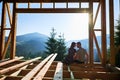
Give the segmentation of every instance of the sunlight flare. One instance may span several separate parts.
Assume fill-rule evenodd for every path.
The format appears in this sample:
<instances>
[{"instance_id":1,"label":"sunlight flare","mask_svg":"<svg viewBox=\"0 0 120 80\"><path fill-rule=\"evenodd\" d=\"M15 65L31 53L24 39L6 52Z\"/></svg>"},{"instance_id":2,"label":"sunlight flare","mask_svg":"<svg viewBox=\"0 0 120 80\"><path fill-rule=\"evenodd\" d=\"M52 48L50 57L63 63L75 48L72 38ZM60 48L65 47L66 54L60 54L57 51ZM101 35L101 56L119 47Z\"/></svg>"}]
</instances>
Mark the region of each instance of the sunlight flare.
<instances>
[{"instance_id":1,"label":"sunlight flare","mask_svg":"<svg viewBox=\"0 0 120 80\"><path fill-rule=\"evenodd\" d=\"M84 13L84 14L76 14L72 16L72 18L71 18L71 22L70 22L70 30L72 34L71 34L71 37L72 35L76 35L76 36L74 36L74 39L83 39L84 38L85 39L85 38L88 38L88 25L90 24L88 22L90 21L88 20L88 14L87 13ZM79 35L79 36L78 36ZM79 37L79 38L78 38Z\"/></svg>"}]
</instances>

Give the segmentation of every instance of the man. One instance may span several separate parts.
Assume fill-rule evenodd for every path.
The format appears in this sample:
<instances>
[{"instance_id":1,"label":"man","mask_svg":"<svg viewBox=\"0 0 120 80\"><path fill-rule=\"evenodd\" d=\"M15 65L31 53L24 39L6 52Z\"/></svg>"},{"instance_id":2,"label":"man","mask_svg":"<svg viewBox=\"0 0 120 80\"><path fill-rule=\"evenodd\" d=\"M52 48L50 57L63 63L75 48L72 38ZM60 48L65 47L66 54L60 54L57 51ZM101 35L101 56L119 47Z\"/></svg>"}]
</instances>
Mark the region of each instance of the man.
<instances>
[{"instance_id":1,"label":"man","mask_svg":"<svg viewBox=\"0 0 120 80\"><path fill-rule=\"evenodd\" d=\"M75 62L78 63L88 63L88 56L87 51L83 48L82 47L80 42L77 42L77 48L79 48L76 53L75 58Z\"/></svg>"}]
</instances>

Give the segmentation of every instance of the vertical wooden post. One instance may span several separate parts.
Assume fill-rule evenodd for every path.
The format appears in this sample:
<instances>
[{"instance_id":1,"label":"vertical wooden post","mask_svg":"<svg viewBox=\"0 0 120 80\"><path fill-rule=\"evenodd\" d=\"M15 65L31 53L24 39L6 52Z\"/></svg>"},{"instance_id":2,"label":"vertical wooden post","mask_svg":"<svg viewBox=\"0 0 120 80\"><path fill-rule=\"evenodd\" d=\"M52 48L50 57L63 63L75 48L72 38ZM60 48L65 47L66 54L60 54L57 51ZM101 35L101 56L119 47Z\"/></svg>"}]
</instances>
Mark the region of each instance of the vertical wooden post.
<instances>
[{"instance_id":1,"label":"vertical wooden post","mask_svg":"<svg viewBox=\"0 0 120 80\"><path fill-rule=\"evenodd\" d=\"M5 47L3 52L2 59L4 59L6 55L8 49L11 39L11 29L7 40L6 41ZM10 26L12 26L12 18L10 10L10 6L9 3L6 3L6 7L8 12L9 22L10 20Z\"/></svg>"},{"instance_id":2,"label":"vertical wooden post","mask_svg":"<svg viewBox=\"0 0 120 80\"><path fill-rule=\"evenodd\" d=\"M30 8L30 2L28 2L28 8Z\"/></svg>"},{"instance_id":3,"label":"vertical wooden post","mask_svg":"<svg viewBox=\"0 0 120 80\"><path fill-rule=\"evenodd\" d=\"M4 28L6 27L6 5L4 4L7 4L3 1L2 11L2 15L1 26L1 30L0 43L0 59L2 59L3 52L5 44L5 32Z\"/></svg>"},{"instance_id":4,"label":"vertical wooden post","mask_svg":"<svg viewBox=\"0 0 120 80\"><path fill-rule=\"evenodd\" d=\"M114 5L112 4L114 4L113 0L109 0L109 12L110 16L109 14L110 20L109 18L110 28L110 62L113 66L115 63L115 56L114 47L115 49L114 42Z\"/></svg>"},{"instance_id":5,"label":"vertical wooden post","mask_svg":"<svg viewBox=\"0 0 120 80\"><path fill-rule=\"evenodd\" d=\"M91 0L89 3L89 54L90 60L89 60L91 65L92 63L93 65L94 59L93 55L94 57L93 52L93 2Z\"/></svg>"},{"instance_id":6,"label":"vertical wooden post","mask_svg":"<svg viewBox=\"0 0 120 80\"><path fill-rule=\"evenodd\" d=\"M17 4L15 1L13 4L13 17L11 31L12 29L11 42L11 50L10 59L11 59L15 58L16 48L16 22L17 14L15 10L16 10Z\"/></svg>"},{"instance_id":7,"label":"vertical wooden post","mask_svg":"<svg viewBox=\"0 0 120 80\"><path fill-rule=\"evenodd\" d=\"M106 53L107 55L106 46L106 0L101 0L101 21L102 35L102 53L103 57L102 64L105 65L106 63Z\"/></svg>"}]
</instances>

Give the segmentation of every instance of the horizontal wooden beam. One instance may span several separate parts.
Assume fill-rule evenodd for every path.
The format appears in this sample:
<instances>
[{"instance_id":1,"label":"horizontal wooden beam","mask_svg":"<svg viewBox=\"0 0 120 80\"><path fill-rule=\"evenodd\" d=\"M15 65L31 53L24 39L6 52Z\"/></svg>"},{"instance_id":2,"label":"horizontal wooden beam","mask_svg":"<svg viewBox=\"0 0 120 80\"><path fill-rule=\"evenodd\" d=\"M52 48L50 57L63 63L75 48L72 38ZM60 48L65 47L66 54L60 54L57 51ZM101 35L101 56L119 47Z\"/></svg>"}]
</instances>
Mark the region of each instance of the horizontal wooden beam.
<instances>
[{"instance_id":1,"label":"horizontal wooden beam","mask_svg":"<svg viewBox=\"0 0 120 80\"><path fill-rule=\"evenodd\" d=\"M0 70L0 75L4 74L11 71L22 67L32 62L40 59L42 57L38 57L33 59L20 63L21 64L14 65L10 67Z\"/></svg>"},{"instance_id":2,"label":"horizontal wooden beam","mask_svg":"<svg viewBox=\"0 0 120 80\"><path fill-rule=\"evenodd\" d=\"M86 73L74 72L73 73L75 79L85 78L92 79L96 79L109 80L109 79L112 80L119 80L120 79L119 75L120 77L120 74L116 73L111 73L113 72L109 73L111 72L107 73L91 73L93 72L89 73L84 72Z\"/></svg>"},{"instance_id":3,"label":"horizontal wooden beam","mask_svg":"<svg viewBox=\"0 0 120 80\"><path fill-rule=\"evenodd\" d=\"M54 76L55 70L48 70L45 75L44 77L49 77L53 78ZM56 69L56 68L55 67L55 69Z\"/></svg>"},{"instance_id":4,"label":"horizontal wooden beam","mask_svg":"<svg viewBox=\"0 0 120 80\"><path fill-rule=\"evenodd\" d=\"M11 30L11 28L3 28L3 30Z\"/></svg>"},{"instance_id":5,"label":"horizontal wooden beam","mask_svg":"<svg viewBox=\"0 0 120 80\"><path fill-rule=\"evenodd\" d=\"M69 71L64 71L63 69L63 78L67 78L71 78L71 72ZM68 80L69 80L70 79L68 79Z\"/></svg>"},{"instance_id":6,"label":"horizontal wooden beam","mask_svg":"<svg viewBox=\"0 0 120 80\"><path fill-rule=\"evenodd\" d=\"M17 58L10 60L0 63L0 67L1 66L14 62L19 60L25 57L17 57Z\"/></svg>"},{"instance_id":7,"label":"horizontal wooden beam","mask_svg":"<svg viewBox=\"0 0 120 80\"><path fill-rule=\"evenodd\" d=\"M102 29L94 29L94 31L102 31Z\"/></svg>"},{"instance_id":8,"label":"horizontal wooden beam","mask_svg":"<svg viewBox=\"0 0 120 80\"><path fill-rule=\"evenodd\" d=\"M26 8L17 8L16 11L16 13L88 13L89 12L89 8L80 8L82 9L78 8L52 8L54 9L50 8L43 8L45 9L41 8L43 9L35 8L30 8L32 9L28 8L30 9Z\"/></svg>"},{"instance_id":9,"label":"horizontal wooden beam","mask_svg":"<svg viewBox=\"0 0 120 80\"><path fill-rule=\"evenodd\" d=\"M22 76L8 76L4 79L7 80L21 80Z\"/></svg>"},{"instance_id":10,"label":"horizontal wooden beam","mask_svg":"<svg viewBox=\"0 0 120 80\"><path fill-rule=\"evenodd\" d=\"M94 72L108 72L110 71L104 68L88 68L90 67L85 68L75 67L70 67L70 70L73 71L80 71L78 72L82 71L85 72L83 71Z\"/></svg>"},{"instance_id":11,"label":"horizontal wooden beam","mask_svg":"<svg viewBox=\"0 0 120 80\"><path fill-rule=\"evenodd\" d=\"M6 2L14 2L25 3L29 2L34 3L47 2L60 2L58 3L63 2L89 2L90 0L3 0ZM91 0L93 2L100 2L100 0Z\"/></svg>"},{"instance_id":12,"label":"horizontal wooden beam","mask_svg":"<svg viewBox=\"0 0 120 80\"><path fill-rule=\"evenodd\" d=\"M25 65L27 66L24 66L18 70L9 75L9 77L12 76L10 77L15 76L20 76L18 75L22 70L23 69L27 69L25 68L29 65ZM1 76L0 80L6 80L6 79L8 75L6 75L2 77Z\"/></svg>"}]
</instances>

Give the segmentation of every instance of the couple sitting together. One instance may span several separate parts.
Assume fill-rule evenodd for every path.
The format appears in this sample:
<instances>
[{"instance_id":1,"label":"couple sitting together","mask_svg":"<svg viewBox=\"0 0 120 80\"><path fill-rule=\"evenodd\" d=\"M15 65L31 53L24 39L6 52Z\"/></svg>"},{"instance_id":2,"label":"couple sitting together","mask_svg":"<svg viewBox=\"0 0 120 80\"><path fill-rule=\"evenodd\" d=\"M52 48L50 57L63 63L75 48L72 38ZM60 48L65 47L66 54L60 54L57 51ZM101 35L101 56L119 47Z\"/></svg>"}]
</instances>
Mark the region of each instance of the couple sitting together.
<instances>
[{"instance_id":1,"label":"couple sitting together","mask_svg":"<svg viewBox=\"0 0 120 80\"><path fill-rule=\"evenodd\" d=\"M63 62L64 63L68 65L69 65L75 62L76 63L80 63L78 64L84 63L88 63L88 56L87 51L83 48L82 47L80 42L74 43L76 42L72 42L70 47L68 51L68 54L65 58ZM78 50L75 49L78 48Z\"/></svg>"}]
</instances>

